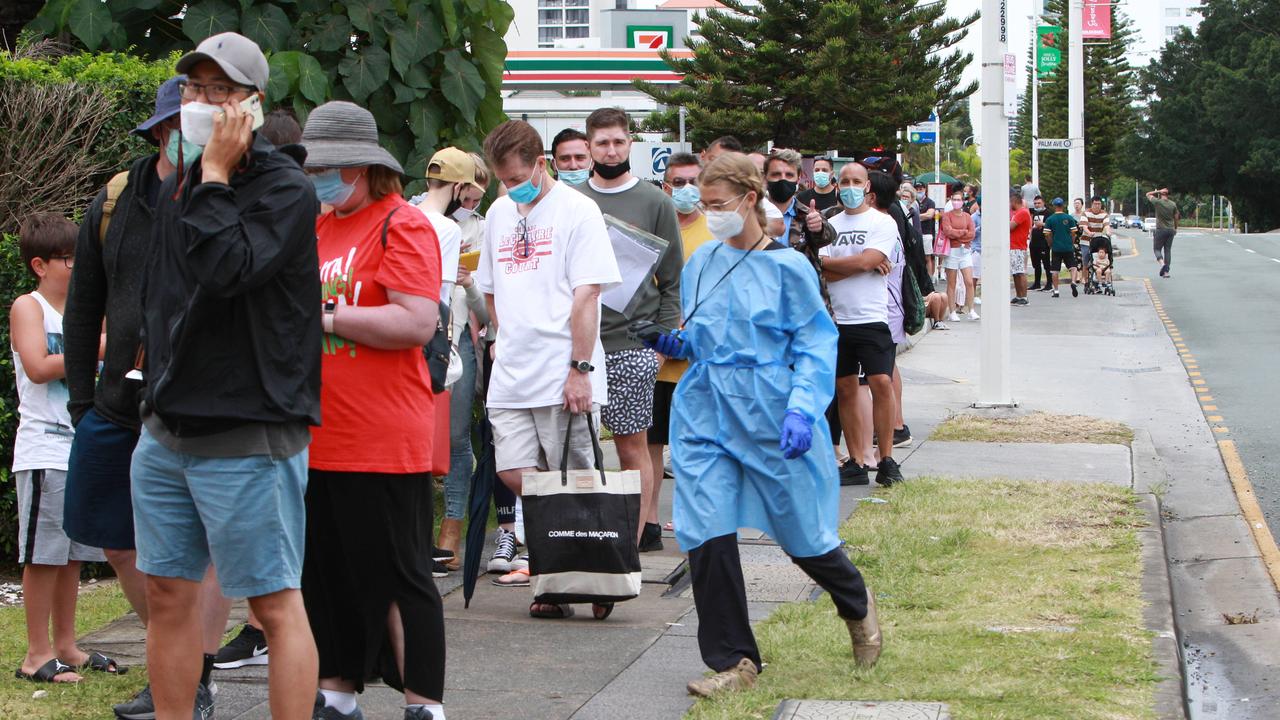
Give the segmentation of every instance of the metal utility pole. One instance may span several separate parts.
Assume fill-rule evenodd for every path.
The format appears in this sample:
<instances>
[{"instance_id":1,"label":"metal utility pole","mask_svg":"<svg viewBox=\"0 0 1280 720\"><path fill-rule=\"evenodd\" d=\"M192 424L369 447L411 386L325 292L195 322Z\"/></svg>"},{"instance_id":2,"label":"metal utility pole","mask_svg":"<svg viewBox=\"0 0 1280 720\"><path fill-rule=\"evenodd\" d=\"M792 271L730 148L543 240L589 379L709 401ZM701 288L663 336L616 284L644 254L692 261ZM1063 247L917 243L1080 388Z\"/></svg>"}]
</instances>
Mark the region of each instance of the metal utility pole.
<instances>
[{"instance_id":1,"label":"metal utility pole","mask_svg":"<svg viewBox=\"0 0 1280 720\"><path fill-rule=\"evenodd\" d=\"M1071 147L1068 151L1068 190L1067 207L1072 207L1073 198L1085 198L1084 100L1084 83L1083 16L1083 0L1070 0L1068 30L1069 35L1068 102L1068 135L1071 141Z\"/></svg>"},{"instance_id":2,"label":"metal utility pole","mask_svg":"<svg viewBox=\"0 0 1280 720\"><path fill-rule=\"evenodd\" d=\"M1040 18L1038 14L1030 15L1032 40L1031 86L1031 133L1032 137L1031 148L1031 173L1034 184L1039 187L1040 178L1039 171L1039 151L1038 144L1039 132L1038 109L1038 91L1039 61L1038 57L1039 37L1039 26Z\"/></svg>"},{"instance_id":3,"label":"metal utility pole","mask_svg":"<svg viewBox=\"0 0 1280 720\"><path fill-rule=\"evenodd\" d=\"M938 107L934 107L934 114L937 119L937 124L935 128L934 155L934 183L940 182L940 146L942 133L941 132L941 118Z\"/></svg>"},{"instance_id":4,"label":"metal utility pole","mask_svg":"<svg viewBox=\"0 0 1280 720\"><path fill-rule=\"evenodd\" d=\"M983 201L983 251L986 267L991 268L994 280L985 284L980 346L980 380L977 407L1013 406L1010 372L1010 287L1004 272L1009 266L1010 207L1008 127L1010 118L1005 106L1006 64L1016 66L1016 57L1007 55L1007 0L982 0L981 29L982 45L980 82L982 135L981 149Z\"/></svg>"},{"instance_id":5,"label":"metal utility pole","mask_svg":"<svg viewBox=\"0 0 1280 720\"><path fill-rule=\"evenodd\" d=\"M682 152L689 152L690 148L686 143L686 109L684 106L680 106L678 110L679 136L679 142Z\"/></svg>"}]
</instances>

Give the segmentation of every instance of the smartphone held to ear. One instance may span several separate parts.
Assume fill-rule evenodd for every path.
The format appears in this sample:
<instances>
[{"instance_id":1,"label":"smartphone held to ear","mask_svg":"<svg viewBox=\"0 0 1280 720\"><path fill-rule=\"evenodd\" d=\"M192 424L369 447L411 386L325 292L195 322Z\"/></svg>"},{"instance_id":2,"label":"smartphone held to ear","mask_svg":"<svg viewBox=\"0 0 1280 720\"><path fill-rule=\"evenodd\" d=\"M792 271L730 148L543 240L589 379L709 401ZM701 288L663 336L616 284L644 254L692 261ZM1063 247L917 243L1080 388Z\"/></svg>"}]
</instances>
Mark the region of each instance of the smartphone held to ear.
<instances>
[{"instance_id":1,"label":"smartphone held to ear","mask_svg":"<svg viewBox=\"0 0 1280 720\"><path fill-rule=\"evenodd\" d=\"M259 95L255 93L240 103L242 109L253 118L251 130L258 130L265 122L264 115Z\"/></svg>"}]
</instances>

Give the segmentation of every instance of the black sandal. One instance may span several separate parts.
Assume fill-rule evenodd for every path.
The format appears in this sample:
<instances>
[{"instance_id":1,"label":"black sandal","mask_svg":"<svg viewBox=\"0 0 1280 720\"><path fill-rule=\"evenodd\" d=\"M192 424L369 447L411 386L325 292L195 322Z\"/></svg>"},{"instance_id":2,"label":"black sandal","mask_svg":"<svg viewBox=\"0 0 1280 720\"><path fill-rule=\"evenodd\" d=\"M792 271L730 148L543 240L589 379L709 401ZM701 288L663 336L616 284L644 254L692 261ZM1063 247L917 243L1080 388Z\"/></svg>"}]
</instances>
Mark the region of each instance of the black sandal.
<instances>
[{"instance_id":1,"label":"black sandal","mask_svg":"<svg viewBox=\"0 0 1280 720\"><path fill-rule=\"evenodd\" d=\"M60 682L53 679L58 675L66 673L75 673L75 668L67 665L56 657L48 661L33 673L29 674L23 672L20 666L15 672L15 678L35 682L57 684L75 684L80 681L70 681Z\"/></svg>"},{"instance_id":2,"label":"black sandal","mask_svg":"<svg viewBox=\"0 0 1280 720\"><path fill-rule=\"evenodd\" d=\"M96 651L93 651L88 654L87 660L79 666L78 670L87 670L115 675L123 675L128 672L128 668L120 665L116 660Z\"/></svg>"},{"instance_id":3,"label":"black sandal","mask_svg":"<svg viewBox=\"0 0 1280 720\"><path fill-rule=\"evenodd\" d=\"M594 603L592 606L593 617L598 621L602 621L608 618L614 610L614 603L610 602L611 603Z\"/></svg>"}]
</instances>

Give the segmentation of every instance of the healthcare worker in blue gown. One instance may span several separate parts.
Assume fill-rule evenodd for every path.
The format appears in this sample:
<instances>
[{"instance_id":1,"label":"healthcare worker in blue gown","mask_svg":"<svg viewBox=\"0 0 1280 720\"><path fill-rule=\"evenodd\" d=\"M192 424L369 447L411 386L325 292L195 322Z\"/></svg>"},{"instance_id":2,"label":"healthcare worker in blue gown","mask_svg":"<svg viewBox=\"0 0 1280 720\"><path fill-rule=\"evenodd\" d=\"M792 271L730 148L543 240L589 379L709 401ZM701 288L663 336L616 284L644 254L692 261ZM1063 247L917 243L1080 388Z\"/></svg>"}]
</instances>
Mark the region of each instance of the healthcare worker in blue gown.
<instances>
[{"instance_id":1,"label":"healthcare worker in blue gown","mask_svg":"<svg viewBox=\"0 0 1280 720\"><path fill-rule=\"evenodd\" d=\"M702 204L714 241L704 244L686 264L681 280L685 327L658 337L651 345L664 356L689 359L691 365L676 389L671 416L671 449L675 478L673 524L680 547L688 553L698 620L698 641L703 660L717 675L689 683L689 691L699 696L751 686L762 665L751 628L736 535L739 526L763 530L833 598L838 613L848 626L857 663L871 666L880 653L880 637L874 602L858 570L843 551L838 534L838 472L831 452L808 452L812 445L824 450L832 444L824 414L834 394L837 331L822 300L815 271L804 256L766 238L759 206L764 182L746 156L727 152L703 170L700 180Z\"/></svg>"}]
</instances>

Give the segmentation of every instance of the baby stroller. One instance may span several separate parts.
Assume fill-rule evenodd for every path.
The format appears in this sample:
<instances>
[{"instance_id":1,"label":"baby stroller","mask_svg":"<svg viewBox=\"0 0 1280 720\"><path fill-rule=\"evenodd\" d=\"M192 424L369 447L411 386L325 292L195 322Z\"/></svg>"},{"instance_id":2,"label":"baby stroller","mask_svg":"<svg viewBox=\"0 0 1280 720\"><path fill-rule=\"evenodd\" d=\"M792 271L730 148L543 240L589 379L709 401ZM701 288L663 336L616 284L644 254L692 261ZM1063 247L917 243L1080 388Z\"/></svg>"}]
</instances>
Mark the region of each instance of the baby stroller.
<instances>
[{"instance_id":1,"label":"baby stroller","mask_svg":"<svg viewBox=\"0 0 1280 720\"><path fill-rule=\"evenodd\" d=\"M1092 239L1089 247L1090 251L1087 266L1087 280L1085 284L1085 294L1098 294L1106 296L1116 296L1112 282L1112 273L1114 261L1113 248L1109 235L1099 235Z\"/></svg>"}]
</instances>

